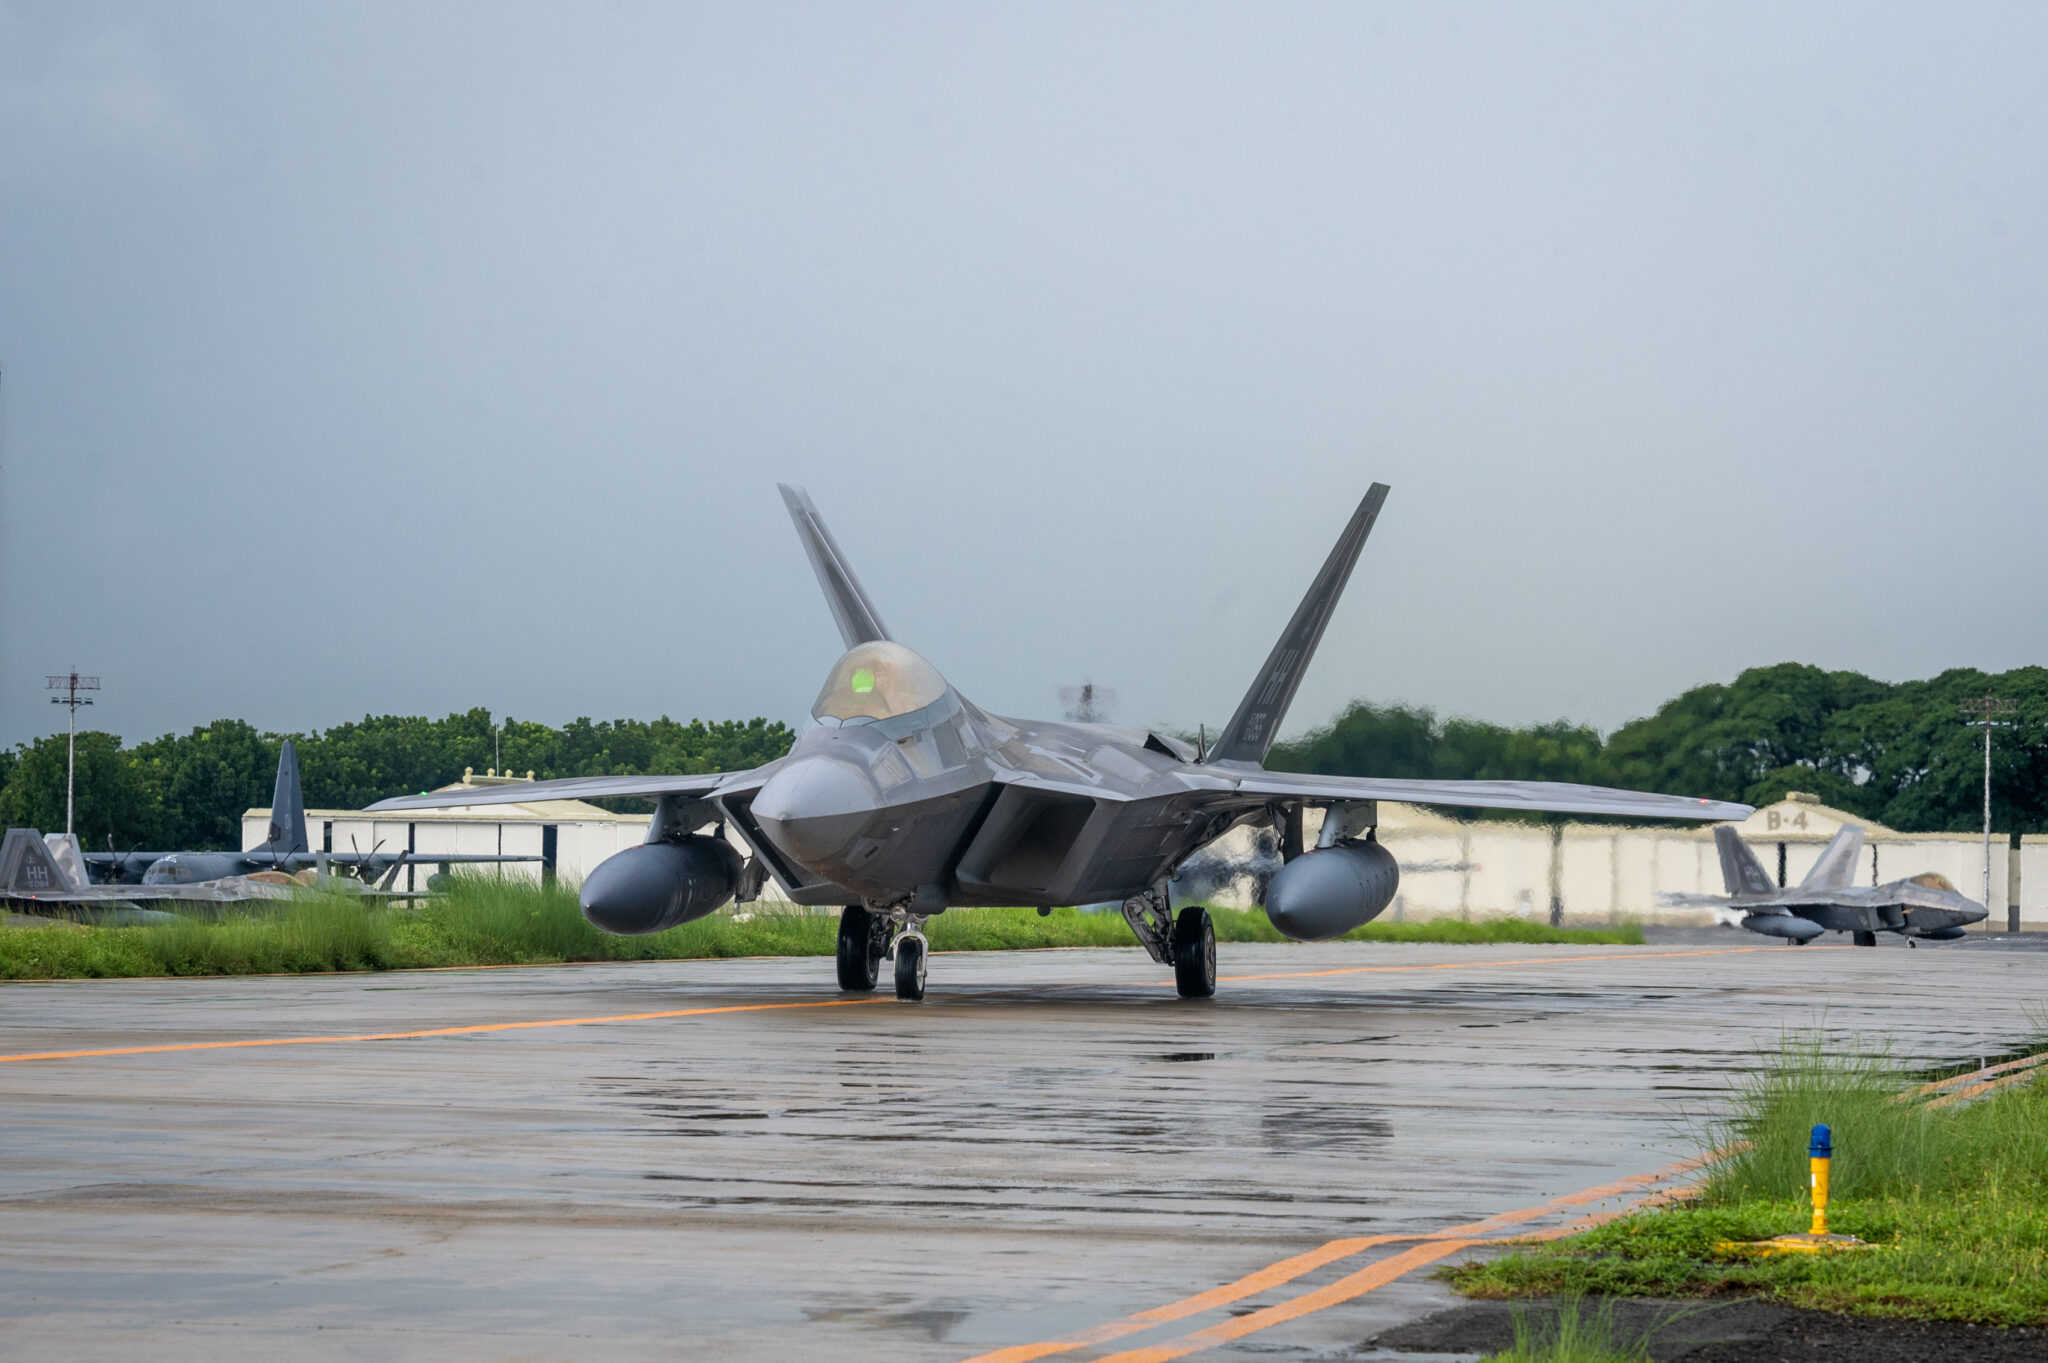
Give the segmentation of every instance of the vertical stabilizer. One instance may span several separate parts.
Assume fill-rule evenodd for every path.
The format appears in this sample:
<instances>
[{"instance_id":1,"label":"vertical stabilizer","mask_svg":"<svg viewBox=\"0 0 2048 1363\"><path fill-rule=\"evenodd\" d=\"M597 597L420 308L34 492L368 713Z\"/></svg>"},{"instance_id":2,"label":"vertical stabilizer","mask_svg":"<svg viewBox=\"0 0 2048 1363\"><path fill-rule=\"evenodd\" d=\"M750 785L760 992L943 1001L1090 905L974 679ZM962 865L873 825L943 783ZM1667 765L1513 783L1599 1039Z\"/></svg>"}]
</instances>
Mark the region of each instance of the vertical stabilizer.
<instances>
[{"instance_id":1,"label":"vertical stabilizer","mask_svg":"<svg viewBox=\"0 0 2048 1363\"><path fill-rule=\"evenodd\" d=\"M1738 897L1776 894L1778 888L1754 854L1732 825L1722 824L1713 828L1727 894Z\"/></svg>"},{"instance_id":2,"label":"vertical stabilizer","mask_svg":"<svg viewBox=\"0 0 2048 1363\"><path fill-rule=\"evenodd\" d=\"M781 483L779 489L841 633L846 648L891 638L860 582L804 489Z\"/></svg>"},{"instance_id":3,"label":"vertical stabilizer","mask_svg":"<svg viewBox=\"0 0 2048 1363\"><path fill-rule=\"evenodd\" d=\"M1266 756L1389 491L1387 484L1372 483L1345 529L1209 756L1211 762L1262 763Z\"/></svg>"},{"instance_id":4,"label":"vertical stabilizer","mask_svg":"<svg viewBox=\"0 0 2048 1363\"><path fill-rule=\"evenodd\" d=\"M33 829L18 828L8 830L0 844L0 891L20 895L63 894L83 888L84 880L82 874L75 880L68 876L41 835Z\"/></svg>"},{"instance_id":5,"label":"vertical stabilizer","mask_svg":"<svg viewBox=\"0 0 2048 1363\"><path fill-rule=\"evenodd\" d=\"M1853 880L1864 841L1864 830L1860 825L1844 824L1800 883L1800 889L1833 889L1850 887Z\"/></svg>"},{"instance_id":6,"label":"vertical stabilizer","mask_svg":"<svg viewBox=\"0 0 2048 1363\"><path fill-rule=\"evenodd\" d=\"M309 841L299 769L293 742L288 738L283 742L274 790L271 817L266 839L256 850L279 857L309 851Z\"/></svg>"}]
</instances>

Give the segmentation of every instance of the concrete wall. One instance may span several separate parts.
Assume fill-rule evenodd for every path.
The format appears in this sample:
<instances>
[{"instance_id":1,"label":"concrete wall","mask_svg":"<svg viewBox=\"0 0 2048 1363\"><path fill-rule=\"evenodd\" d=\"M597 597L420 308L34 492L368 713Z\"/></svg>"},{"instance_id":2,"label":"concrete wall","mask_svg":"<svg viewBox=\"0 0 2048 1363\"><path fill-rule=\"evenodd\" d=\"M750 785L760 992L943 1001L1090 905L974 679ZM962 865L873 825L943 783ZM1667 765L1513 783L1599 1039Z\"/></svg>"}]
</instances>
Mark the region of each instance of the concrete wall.
<instances>
[{"instance_id":1,"label":"concrete wall","mask_svg":"<svg viewBox=\"0 0 2048 1363\"><path fill-rule=\"evenodd\" d=\"M1379 838L1402 864L1401 890L1388 918L1519 916L1548 920L1554 887L1567 923L1612 922L1626 917L1647 922L1706 925L1716 920L1712 908L1668 904L1664 896L1725 894L1710 825L1692 831L1567 825L1555 833L1548 827L1482 821L1461 823L1419 808L1383 804ZM1972 899L1981 896L1984 864L1981 835L1885 833L1868 840L1857 883L1875 884L1929 871L1941 874ZM2024 920L2048 929L2048 837L2026 840L2022 866L2010 869L2006 838L1995 834L1992 846L1992 916L1985 930L2003 930L2011 870L2017 869ZM1817 860L1827 838L1787 829L1784 845L1787 884L1797 884ZM1752 838L1752 848L1775 879L1779 844ZM1319 822L1311 815L1311 839Z\"/></svg>"}]
</instances>

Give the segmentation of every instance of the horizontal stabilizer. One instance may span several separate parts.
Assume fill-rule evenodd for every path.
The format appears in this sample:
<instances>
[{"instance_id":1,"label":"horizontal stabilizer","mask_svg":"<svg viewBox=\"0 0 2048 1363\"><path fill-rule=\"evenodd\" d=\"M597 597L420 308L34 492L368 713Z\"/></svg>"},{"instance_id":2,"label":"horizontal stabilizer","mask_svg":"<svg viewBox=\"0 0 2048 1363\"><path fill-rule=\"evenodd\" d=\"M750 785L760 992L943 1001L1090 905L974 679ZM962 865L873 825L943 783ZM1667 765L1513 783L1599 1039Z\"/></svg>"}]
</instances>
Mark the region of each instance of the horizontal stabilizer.
<instances>
[{"instance_id":1,"label":"horizontal stabilizer","mask_svg":"<svg viewBox=\"0 0 2048 1363\"><path fill-rule=\"evenodd\" d=\"M841 550L804 489L781 483L779 488L842 636L845 648L851 649L862 643L891 639L890 635Z\"/></svg>"}]
</instances>

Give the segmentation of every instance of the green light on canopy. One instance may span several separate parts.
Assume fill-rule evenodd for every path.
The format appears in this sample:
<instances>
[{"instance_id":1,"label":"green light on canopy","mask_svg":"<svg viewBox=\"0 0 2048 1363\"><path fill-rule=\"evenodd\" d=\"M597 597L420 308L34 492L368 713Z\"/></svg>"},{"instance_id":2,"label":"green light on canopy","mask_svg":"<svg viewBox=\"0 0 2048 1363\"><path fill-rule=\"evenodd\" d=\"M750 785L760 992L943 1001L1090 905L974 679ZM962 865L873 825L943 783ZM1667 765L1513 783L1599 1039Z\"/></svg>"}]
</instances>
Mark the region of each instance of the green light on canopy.
<instances>
[{"instance_id":1,"label":"green light on canopy","mask_svg":"<svg viewBox=\"0 0 2048 1363\"><path fill-rule=\"evenodd\" d=\"M875 679L873 670L863 667L854 669L850 681L850 689L857 694L868 694L873 692L875 685Z\"/></svg>"}]
</instances>

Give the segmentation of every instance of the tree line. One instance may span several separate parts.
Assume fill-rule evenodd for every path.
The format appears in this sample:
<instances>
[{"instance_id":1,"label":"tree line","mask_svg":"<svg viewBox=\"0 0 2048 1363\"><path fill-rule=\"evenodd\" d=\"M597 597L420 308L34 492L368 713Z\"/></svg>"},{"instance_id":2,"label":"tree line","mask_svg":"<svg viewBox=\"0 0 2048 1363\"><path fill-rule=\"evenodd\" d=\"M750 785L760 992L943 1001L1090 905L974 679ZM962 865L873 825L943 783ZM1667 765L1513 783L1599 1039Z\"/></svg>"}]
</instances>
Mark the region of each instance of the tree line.
<instances>
[{"instance_id":1,"label":"tree line","mask_svg":"<svg viewBox=\"0 0 2048 1363\"><path fill-rule=\"evenodd\" d=\"M394 795L425 791L461 780L466 767L482 772L494 766L543 779L612 774L669 773L690 774L752 767L786 753L794 737L785 724L770 721L578 720L561 727L508 719L495 728L490 712L481 708L439 719L382 715L308 734L266 734L239 720L225 720L124 748L117 735L82 731L77 738L75 828L89 849L142 847L152 850L240 848L243 811L270 805L282 740L294 739L308 808L355 809ZM7 825L62 830L64 823L66 736L58 733L0 753L0 817Z\"/></svg>"},{"instance_id":2,"label":"tree line","mask_svg":"<svg viewBox=\"0 0 2048 1363\"><path fill-rule=\"evenodd\" d=\"M1737 801L1762 806L1796 790L1813 793L1827 804L1902 832L1965 831L1982 827L1983 731L1970 725L1961 710L1964 700L1991 694L2017 703L1994 735L1991 770L1994 827L2003 832L2048 832L2048 667L2024 667L1997 674L1954 668L1928 680L1888 683L1856 673L1790 663L1744 670L1732 683L1698 686L1607 735L1566 721L1514 727L1461 718L1440 718L1427 708L1356 702L1328 726L1274 748L1268 767L1314 773L1460 779L1533 779L1568 781Z\"/></svg>"},{"instance_id":3,"label":"tree line","mask_svg":"<svg viewBox=\"0 0 2048 1363\"><path fill-rule=\"evenodd\" d=\"M1424 707L1357 701L1327 726L1275 747L1267 765L1277 770L1398 777L1559 780L1765 804L1802 789L1846 811L1902 831L1966 831L1981 824L1982 736L1960 713L1963 700L1991 693L2017 702L1993 741L1994 824L2007 832L2048 832L2048 668L2026 667L1998 674L1956 668L1929 680L1887 683L1852 672L1783 664L1747 670L1730 683L1698 686L1608 735L1564 721L1515 727L1441 716ZM294 738L309 807L347 809L456 782L466 768L532 771L541 779L612 774L696 773L752 767L786 753L795 735L779 721L578 720L561 727L508 719L495 728L489 711L477 709L440 719L382 715ZM201 728L124 747L116 735L94 731L78 735L76 827L90 848L239 848L242 812L269 804L282 736L222 719ZM0 753L0 817L6 825L63 828L65 737L59 733Z\"/></svg>"}]
</instances>

